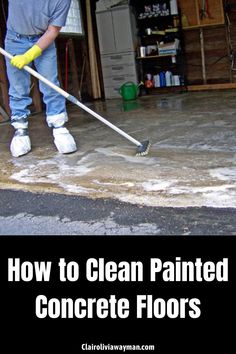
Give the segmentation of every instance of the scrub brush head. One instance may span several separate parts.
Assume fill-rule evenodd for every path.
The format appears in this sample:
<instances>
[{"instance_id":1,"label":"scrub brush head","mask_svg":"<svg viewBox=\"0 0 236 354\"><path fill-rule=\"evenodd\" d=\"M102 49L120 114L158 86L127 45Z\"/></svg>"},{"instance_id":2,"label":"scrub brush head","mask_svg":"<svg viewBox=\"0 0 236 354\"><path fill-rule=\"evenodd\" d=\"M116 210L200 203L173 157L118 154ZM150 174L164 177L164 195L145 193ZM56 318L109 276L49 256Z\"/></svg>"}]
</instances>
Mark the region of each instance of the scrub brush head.
<instances>
[{"instance_id":1,"label":"scrub brush head","mask_svg":"<svg viewBox=\"0 0 236 354\"><path fill-rule=\"evenodd\" d=\"M151 145L149 141L148 140L140 143L142 144L140 145L139 145L136 151L136 156L144 156L148 154L149 152L150 147Z\"/></svg>"}]
</instances>

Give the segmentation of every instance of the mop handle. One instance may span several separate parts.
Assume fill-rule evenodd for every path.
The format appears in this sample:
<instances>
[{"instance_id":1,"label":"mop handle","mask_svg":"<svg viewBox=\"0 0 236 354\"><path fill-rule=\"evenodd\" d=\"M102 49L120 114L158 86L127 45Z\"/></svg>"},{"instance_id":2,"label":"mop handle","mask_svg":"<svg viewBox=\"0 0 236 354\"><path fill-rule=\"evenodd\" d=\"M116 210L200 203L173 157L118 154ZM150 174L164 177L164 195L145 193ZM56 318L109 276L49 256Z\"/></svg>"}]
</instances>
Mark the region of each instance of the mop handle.
<instances>
[{"instance_id":1,"label":"mop handle","mask_svg":"<svg viewBox=\"0 0 236 354\"><path fill-rule=\"evenodd\" d=\"M66 99L75 104L92 115L96 118L101 121L112 129L114 130L138 146L142 145L142 143L138 141L129 135L119 128L114 125L98 114L83 104L75 97L71 95L41 75L39 73L28 66L24 66L24 70L25 70L38 79L53 89L66 98ZM13 59L13 56L0 47L0 53L9 59Z\"/></svg>"}]
</instances>

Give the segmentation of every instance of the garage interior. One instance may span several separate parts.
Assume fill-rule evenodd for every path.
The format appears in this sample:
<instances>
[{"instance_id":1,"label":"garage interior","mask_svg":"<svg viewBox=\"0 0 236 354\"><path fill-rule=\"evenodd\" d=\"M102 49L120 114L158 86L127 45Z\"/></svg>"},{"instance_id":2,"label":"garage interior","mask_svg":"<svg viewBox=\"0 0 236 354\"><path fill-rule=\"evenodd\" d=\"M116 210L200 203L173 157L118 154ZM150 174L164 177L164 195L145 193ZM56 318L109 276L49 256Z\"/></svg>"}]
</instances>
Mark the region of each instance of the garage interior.
<instances>
[{"instance_id":1,"label":"garage interior","mask_svg":"<svg viewBox=\"0 0 236 354\"><path fill-rule=\"evenodd\" d=\"M176 2L171 0L105 1L76 0L71 3L79 5L81 33L75 33L73 29L61 33L57 40L59 78L61 87L98 113L139 141L150 139L151 149L147 157L136 157L134 145L112 130L74 105L68 102L69 121L68 126L78 145L78 151L70 155L60 155L54 146L51 132L45 121L44 108L36 79L32 78L31 94L33 100L29 122L29 128L32 144L32 152L20 158L12 158L9 147L13 132L9 119L10 114L7 77L4 58L0 55L0 170L0 188L39 192L51 192L84 196L92 198L113 198L125 202L151 206L174 207L236 207L236 65L235 61L236 39L236 0L179 0L176 7ZM163 35L163 16L155 16L155 11L167 9L166 17L176 17L180 46L172 49L175 27L168 27L168 31ZM6 30L7 1L1 0L0 25L0 46L3 47ZM171 72L180 81L162 86L159 72ZM121 88L130 81L138 96L128 100ZM155 37L156 46L142 45ZM170 47L171 53L159 55L161 49ZM74 16L71 21L71 29L78 18ZM141 47L145 47L145 56L141 51Z\"/></svg>"}]
</instances>

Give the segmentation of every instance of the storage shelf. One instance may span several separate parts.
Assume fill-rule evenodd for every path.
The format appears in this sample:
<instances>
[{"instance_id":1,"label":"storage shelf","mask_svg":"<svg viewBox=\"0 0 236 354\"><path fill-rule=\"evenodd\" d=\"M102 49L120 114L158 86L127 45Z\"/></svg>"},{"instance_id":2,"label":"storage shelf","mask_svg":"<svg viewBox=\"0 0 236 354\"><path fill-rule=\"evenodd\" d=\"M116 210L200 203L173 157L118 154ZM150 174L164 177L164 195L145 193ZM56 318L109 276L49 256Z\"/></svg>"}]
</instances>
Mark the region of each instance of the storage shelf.
<instances>
[{"instance_id":1,"label":"storage shelf","mask_svg":"<svg viewBox=\"0 0 236 354\"><path fill-rule=\"evenodd\" d=\"M136 58L139 60L153 59L165 57L174 57L177 55L175 54L166 54L164 55L156 55L152 56L138 57Z\"/></svg>"},{"instance_id":2,"label":"storage shelf","mask_svg":"<svg viewBox=\"0 0 236 354\"><path fill-rule=\"evenodd\" d=\"M156 16L152 15L152 16L149 17L149 16L141 18L140 17L136 18L139 20L137 21L143 21L147 20L156 19L156 20L162 18L162 19L165 18L170 18L174 16L177 16L175 15L166 15L162 16L160 15Z\"/></svg>"},{"instance_id":3,"label":"storage shelf","mask_svg":"<svg viewBox=\"0 0 236 354\"><path fill-rule=\"evenodd\" d=\"M152 95L159 94L173 93L182 92L187 92L188 89L187 86L183 85L178 85L180 86L171 86L157 87L147 88L145 87L144 89L147 95L148 94Z\"/></svg>"},{"instance_id":4,"label":"storage shelf","mask_svg":"<svg viewBox=\"0 0 236 354\"><path fill-rule=\"evenodd\" d=\"M165 36L171 34L176 34L180 33L180 32L179 28L178 30L172 30L174 31L168 30L159 31L163 33L157 33L153 32L150 34L145 34L141 37L146 38L147 38L159 36Z\"/></svg>"},{"instance_id":5,"label":"storage shelf","mask_svg":"<svg viewBox=\"0 0 236 354\"><path fill-rule=\"evenodd\" d=\"M180 8L172 9L172 15L171 12L171 5L166 1L146 0L142 0L141 5L145 10L145 5L150 6L152 9L154 5L166 3L169 11L168 15L164 12L165 15L161 16L153 16L142 18L139 16L142 12L137 11L142 7L137 5L136 10L136 14L138 14L137 22L139 38L139 46L136 59L139 67L139 81L145 82L149 74L153 82L158 87L145 88L147 93L154 92L172 91L182 90L182 86L171 86L159 87L158 74L170 72L174 75L178 76L181 84L184 80L183 41L183 37ZM163 41L163 46L158 43ZM146 53L146 56L141 56Z\"/></svg>"}]
</instances>

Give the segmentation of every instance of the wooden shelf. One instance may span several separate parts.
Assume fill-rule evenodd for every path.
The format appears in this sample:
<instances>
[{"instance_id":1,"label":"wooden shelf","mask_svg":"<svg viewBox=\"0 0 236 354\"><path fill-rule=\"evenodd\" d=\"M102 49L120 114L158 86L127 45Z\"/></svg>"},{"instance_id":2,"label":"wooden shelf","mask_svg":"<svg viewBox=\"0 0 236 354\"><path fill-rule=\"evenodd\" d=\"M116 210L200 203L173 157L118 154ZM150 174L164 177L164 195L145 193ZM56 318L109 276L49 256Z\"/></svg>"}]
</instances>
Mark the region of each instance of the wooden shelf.
<instances>
[{"instance_id":1,"label":"wooden shelf","mask_svg":"<svg viewBox=\"0 0 236 354\"><path fill-rule=\"evenodd\" d=\"M212 90L219 90L232 89L236 89L236 83L222 83L218 84L214 84L196 85L188 85L187 87L188 91L195 91Z\"/></svg>"},{"instance_id":2,"label":"wooden shelf","mask_svg":"<svg viewBox=\"0 0 236 354\"><path fill-rule=\"evenodd\" d=\"M207 0L206 5L208 5L207 9L202 9L202 0L179 0L179 5L181 9L182 19L182 25L183 29L190 29L206 27L210 26L221 25L225 23L223 3L223 0ZM183 17L188 23L188 25L184 24ZM200 15L203 10L203 16Z\"/></svg>"},{"instance_id":3,"label":"wooden shelf","mask_svg":"<svg viewBox=\"0 0 236 354\"><path fill-rule=\"evenodd\" d=\"M209 27L209 24L205 24L200 25L197 25L185 27L181 28L185 31L190 30L202 29L201 28ZM221 22L222 23L215 23L210 26L212 27L216 26L214 27L224 26L225 24Z\"/></svg>"}]
</instances>

